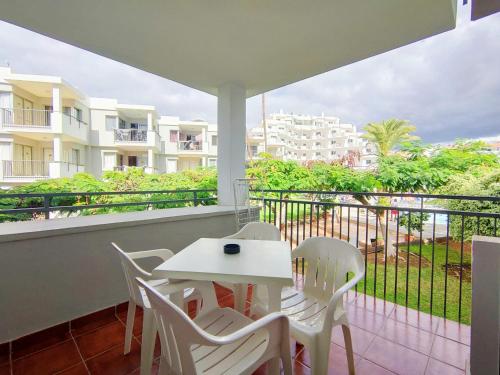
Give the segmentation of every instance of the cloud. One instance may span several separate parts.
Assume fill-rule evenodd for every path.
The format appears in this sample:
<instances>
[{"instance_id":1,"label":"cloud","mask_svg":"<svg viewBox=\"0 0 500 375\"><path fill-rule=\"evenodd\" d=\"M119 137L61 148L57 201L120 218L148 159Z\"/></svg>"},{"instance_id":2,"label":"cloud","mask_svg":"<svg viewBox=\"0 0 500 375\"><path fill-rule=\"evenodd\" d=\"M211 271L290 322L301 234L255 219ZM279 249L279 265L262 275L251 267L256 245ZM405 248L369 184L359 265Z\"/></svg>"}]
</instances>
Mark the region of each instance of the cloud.
<instances>
[{"instance_id":1,"label":"cloud","mask_svg":"<svg viewBox=\"0 0 500 375\"><path fill-rule=\"evenodd\" d=\"M459 7L459 17L457 29L273 91L266 94L267 114L282 109L288 112L307 114L326 114L340 117L341 121L357 125L360 129L367 123L394 117L407 119L417 126L417 133L427 142L449 141L459 137L477 137L498 135L500 131L500 47L498 40L500 33L500 13L475 22L467 21L469 7ZM160 114L179 116L184 119L203 118L216 123L216 98L157 76L0 21L0 63L8 60L16 72L61 76L90 96L118 98L121 103L154 104ZM261 121L261 107L260 96L247 101L247 126L252 127Z\"/></svg>"}]
</instances>

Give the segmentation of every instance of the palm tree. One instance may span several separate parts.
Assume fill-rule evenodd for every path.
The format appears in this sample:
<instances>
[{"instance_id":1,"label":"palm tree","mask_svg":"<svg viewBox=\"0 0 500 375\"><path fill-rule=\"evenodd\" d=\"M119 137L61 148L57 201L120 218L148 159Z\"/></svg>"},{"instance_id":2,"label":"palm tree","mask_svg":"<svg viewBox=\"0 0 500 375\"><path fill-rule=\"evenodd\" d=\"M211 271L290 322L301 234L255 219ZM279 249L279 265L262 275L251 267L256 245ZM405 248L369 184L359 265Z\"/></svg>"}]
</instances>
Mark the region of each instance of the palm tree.
<instances>
[{"instance_id":1,"label":"palm tree","mask_svg":"<svg viewBox=\"0 0 500 375\"><path fill-rule=\"evenodd\" d=\"M416 130L416 127L412 125L406 120L390 119L379 123L370 123L365 126L364 129L367 133L362 135L363 138L373 143L377 148L379 156L387 156L392 149L403 142L406 141L419 140L418 136L408 134Z\"/></svg>"},{"instance_id":2,"label":"palm tree","mask_svg":"<svg viewBox=\"0 0 500 375\"><path fill-rule=\"evenodd\" d=\"M382 123L369 123L363 128L366 132L362 137L377 146L378 156L383 157L387 156L392 149L397 146L406 141L418 140L420 137L408 134L415 131L416 127L412 125L406 120L391 119L380 122ZM386 212L382 210L377 210L369 209L376 214L376 219L379 223L378 226L381 232L382 237L387 245L387 256L391 257L396 255L390 236L386 236L386 230L383 218L386 214Z\"/></svg>"}]
</instances>

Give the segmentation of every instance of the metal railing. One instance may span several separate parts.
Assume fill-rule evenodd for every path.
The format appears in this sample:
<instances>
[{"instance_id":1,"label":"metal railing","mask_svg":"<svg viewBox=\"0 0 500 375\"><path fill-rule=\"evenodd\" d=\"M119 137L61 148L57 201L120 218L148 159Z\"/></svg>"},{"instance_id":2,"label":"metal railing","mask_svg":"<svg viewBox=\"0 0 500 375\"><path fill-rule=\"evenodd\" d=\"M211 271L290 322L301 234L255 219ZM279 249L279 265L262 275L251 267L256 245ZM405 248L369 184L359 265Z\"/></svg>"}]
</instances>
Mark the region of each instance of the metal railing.
<instances>
[{"instance_id":1,"label":"metal railing","mask_svg":"<svg viewBox=\"0 0 500 375\"><path fill-rule=\"evenodd\" d=\"M201 141L179 141L178 144L178 149L181 151L202 151L203 147L203 142Z\"/></svg>"},{"instance_id":2,"label":"metal railing","mask_svg":"<svg viewBox=\"0 0 500 375\"><path fill-rule=\"evenodd\" d=\"M47 128L51 126L51 111L47 110L25 109L1 108L1 114L0 123L5 127L35 128Z\"/></svg>"},{"instance_id":3,"label":"metal railing","mask_svg":"<svg viewBox=\"0 0 500 375\"><path fill-rule=\"evenodd\" d=\"M77 212L81 215L101 214L125 211L136 211L176 207L206 205L216 204L217 199L216 190L206 189L196 190L168 190L101 192L75 192L53 193L0 194L0 222L40 219L50 219L50 214L55 212L59 215Z\"/></svg>"},{"instance_id":4,"label":"metal railing","mask_svg":"<svg viewBox=\"0 0 500 375\"><path fill-rule=\"evenodd\" d=\"M306 238L317 236L335 237L348 241L361 251L365 259L365 278L356 286L356 292L372 295L385 300L464 323L470 324L471 294L471 235L499 236L498 223L500 216L500 197L458 196L422 194L406 194L267 190L263 192L254 192L254 198L263 201L262 220L278 226L284 239L289 241L293 249ZM447 202L476 202L484 211L476 212L447 209ZM304 274L307 263L298 259L294 266L297 273Z\"/></svg>"},{"instance_id":5,"label":"metal railing","mask_svg":"<svg viewBox=\"0 0 500 375\"><path fill-rule=\"evenodd\" d=\"M82 120L71 114L63 113L63 116L67 124L72 125L77 125L80 129L80 127L88 125L88 123Z\"/></svg>"},{"instance_id":6,"label":"metal railing","mask_svg":"<svg viewBox=\"0 0 500 375\"><path fill-rule=\"evenodd\" d=\"M135 129L114 129L114 142L134 142L143 143L147 142L147 130Z\"/></svg>"},{"instance_id":7,"label":"metal railing","mask_svg":"<svg viewBox=\"0 0 500 375\"><path fill-rule=\"evenodd\" d=\"M43 178L49 178L49 163L45 161L29 160L2 160L2 166L3 174L4 178L26 177Z\"/></svg>"}]
</instances>

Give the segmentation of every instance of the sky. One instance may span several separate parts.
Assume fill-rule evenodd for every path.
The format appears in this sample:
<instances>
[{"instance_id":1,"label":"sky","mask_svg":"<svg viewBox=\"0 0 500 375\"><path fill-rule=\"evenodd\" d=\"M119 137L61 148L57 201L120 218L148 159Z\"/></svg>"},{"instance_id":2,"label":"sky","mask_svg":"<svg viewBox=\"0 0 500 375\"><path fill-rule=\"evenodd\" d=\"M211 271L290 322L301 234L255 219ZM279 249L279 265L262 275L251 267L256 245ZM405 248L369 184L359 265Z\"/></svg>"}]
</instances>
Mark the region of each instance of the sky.
<instances>
[{"instance_id":1,"label":"sky","mask_svg":"<svg viewBox=\"0 0 500 375\"><path fill-rule=\"evenodd\" d=\"M266 110L267 114L280 111L316 115L324 114L339 117L343 123L352 123L360 129L368 123L393 118L407 119L418 128L416 132L426 143L447 142L460 138L500 137L500 12L475 22L470 21L470 5L464 7L459 0L457 29L266 93ZM216 97L154 75L4 22L0 21L0 65L9 64L15 73L59 75L89 96L115 98L122 103L155 105L161 115L179 116L183 120L203 119L216 123ZM247 100L247 127L256 126L261 120L261 96Z\"/></svg>"}]
</instances>

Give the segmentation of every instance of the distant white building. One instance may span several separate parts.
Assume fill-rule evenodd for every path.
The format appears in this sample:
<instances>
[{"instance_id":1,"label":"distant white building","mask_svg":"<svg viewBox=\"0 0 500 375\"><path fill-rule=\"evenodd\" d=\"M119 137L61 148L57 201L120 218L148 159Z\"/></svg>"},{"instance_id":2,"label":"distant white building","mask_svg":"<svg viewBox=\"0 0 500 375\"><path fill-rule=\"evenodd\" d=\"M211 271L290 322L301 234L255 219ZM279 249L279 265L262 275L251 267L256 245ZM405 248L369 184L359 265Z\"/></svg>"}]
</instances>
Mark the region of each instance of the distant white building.
<instances>
[{"instance_id":1,"label":"distant white building","mask_svg":"<svg viewBox=\"0 0 500 375\"><path fill-rule=\"evenodd\" d=\"M293 160L301 162L314 161L323 161L327 162L342 161L347 165L357 168L368 168L375 165L376 161L375 147L361 137L354 125L340 123L339 118L325 115L317 116L279 113L272 114L266 119L267 139L267 152L278 158L285 160ZM257 158L260 153L264 152L264 132L263 123L260 126L250 129L247 136L248 152L248 158Z\"/></svg>"},{"instance_id":2,"label":"distant white building","mask_svg":"<svg viewBox=\"0 0 500 375\"><path fill-rule=\"evenodd\" d=\"M215 166L217 159L217 126L203 121L183 121L175 117L159 116L154 106L117 103L117 99L94 98L88 97L60 77L37 75L15 74L8 68L0 68L0 187L7 187L47 178L70 177L79 172L88 172L100 178L103 171L116 170L125 170L130 167L141 167L148 173L174 172L201 166Z\"/></svg>"}]
</instances>

